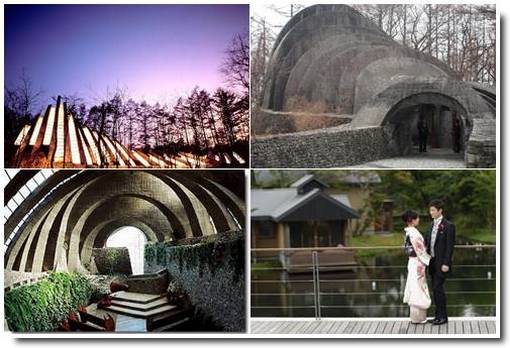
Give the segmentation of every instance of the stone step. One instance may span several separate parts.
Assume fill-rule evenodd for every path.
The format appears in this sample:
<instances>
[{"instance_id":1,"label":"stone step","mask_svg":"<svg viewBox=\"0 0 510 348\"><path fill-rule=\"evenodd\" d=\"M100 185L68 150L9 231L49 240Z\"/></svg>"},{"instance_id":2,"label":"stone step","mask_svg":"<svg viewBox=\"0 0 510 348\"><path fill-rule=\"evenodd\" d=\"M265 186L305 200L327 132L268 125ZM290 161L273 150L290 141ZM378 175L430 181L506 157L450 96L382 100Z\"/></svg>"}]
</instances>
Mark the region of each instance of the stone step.
<instances>
[{"instance_id":1,"label":"stone step","mask_svg":"<svg viewBox=\"0 0 510 348\"><path fill-rule=\"evenodd\" d=\"M194 309L192 308L176 308L172 310L159 315L154 316L147 321L147 329L150 331L159 332L164 331L181 324L190 320L193 315Z\"/></svg>"},{"instance_id":2,"label":"stone step","mask_svg":"<svg viewBox=\"0 0 510 348\"><path fill-rule=\"evenodd\" d=\"M147 303L143 303L135 302L125 301L114 299L112 300L112 304L116 306L131 309L142 311L146 312L156 308L161 307L167 304L168 304L168 300L164 297L162 297Z\"/></svg>"},{"instance_id":3,"label":"stone step","mask_svg":"<svg viewBox=\"0 0 510 348\"><path fill-rule=\"evenodd\" d=\"M179 320L178 321L169 323L153 329L152 332L163 332L181 324L182 324L190 320L189 316Z\"/></svg>"},{"instance_id":4,"label":"stone step","mask_svg":"<svg viewBox=\"0 0 510 348\"><path fill-rule=\"evenodd\" d=\"M172 305L167 304L160 307L156 308L146 311L134 309L127 308L112 304L110 307L105 308L105 310L113 312L120 314L137 318L142 318L147 319L152 317L161 315L171 311L177 307Z\"/></svg>"},{"instance_id":5,"label":"stone step","mask_svg":"<svg viewBox=\"0 0 510 348\"><path fill-rule=\"evenodd\" d=\"M151 294L137 293L125 291L121 291L111 294L112 300L128 302L132 303L147 304L165 297L165 294Z\"/></svg>"}]
</instances>

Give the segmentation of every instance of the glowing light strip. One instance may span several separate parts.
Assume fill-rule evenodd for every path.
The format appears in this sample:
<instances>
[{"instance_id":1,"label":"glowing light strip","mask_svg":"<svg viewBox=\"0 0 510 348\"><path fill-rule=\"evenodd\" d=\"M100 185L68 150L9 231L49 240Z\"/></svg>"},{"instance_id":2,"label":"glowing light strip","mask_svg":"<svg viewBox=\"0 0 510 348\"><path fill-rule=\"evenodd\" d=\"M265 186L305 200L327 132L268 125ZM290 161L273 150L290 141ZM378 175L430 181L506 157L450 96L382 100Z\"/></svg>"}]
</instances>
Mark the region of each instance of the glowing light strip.
<instances>
[{"instance_id":1,"label":"glowing light strip","mask_svg":"<svg viewBox=\"0 0 510 348\"><path fill-rule=\"evenodd\" d=\"M29 143L29 145L35 145L36 142L39 135L43 120L43 116L41 114L37 119L34 130L31 136Z\"/></svg>"},{"instance_id":2,"label":"glowing light strip","mask_svg":"<svg viewBox=\"0 0 510 348\"><path fill-rule=\"evenodd\" d=\"M63 162L64 160L64 146L65 142L64 125L64 111L63 104L60 104L58 112L57 121L56 144L56 148L54 158L54 162Z\"/></svg>"},{"instance_id":3,"label":"glowing light strip","mask_svg":"<svg viewBox=\"0 0 510 348\"><path fill-rule=\"evenodd\" d=\"M198 159L193 158L193 155L188 153L185 153L181 152L180 155L181 159L183 157L189 161L192 162L193 165L197 166L197 165L201 166L205 166L206 162L203 159L203 157L199 157Z\"/></svg>"},{"instance_id":4,"label":"glowing light strip","mask_svg":"<svg viewBox=\"0 0 510 348\"><path fill-rule=\"evenodd\" d=\"M51 105L50 109L47 122L44 136L43 141L43 145L50 145L53 133L54 124L55 118L55 107Z\"/></svg>"},{"instance_id":5,"label":"glowing light strip","mask_svg":"<svg viewBox=\"0 0 510 348\"><path fill-rule=\"evenodd\" d=\"M109 139L109 138L103 135L102 137L105 142L106 142L107 146L110 150L113 158L114 158L119 161L120 166L125 167L126 165L121 156L119 156L115 148Z\"/></svg>"},{"instance_id":6,"label":"glowing light strip","mask_svg":"<svg viewBox=\"0 0 510 348\"><path fill-rule=\"evenodd\" d=\"M124 148L121 144L115 141L115 145L116 147L122 154L126 158L128 158L129 164L130 166L135 167L136 165L132 158L130 157Z\"/></svg>"},{"instance_id":7,"label":"glowing light strip","mask_svg":"<svg viewBox=\"0 0 510 348\"><path fill-rule=\"evenodd\" d=\"M78 140L73 116L69 114L68 118L69 128L69 132L71 151L71 155L72 163L75 164L81 164L81 156L80 156Z\"/></svg>"},{"instance_id":8,"label":"glowing light strip","mask_svg":"<svg viewBox=\"0 0 510 348\"><path fill-rule=\"evenodd\" d=\"M194 165L196 166L199 162L193 158L188 155L190 154L185 153L181 153L180 156L182 159L183 157L186 162L186 160L190 162Z\"/></svg>"},{"instance_id":9,"label":"glowing light strip","mask_svg":"<svg viewBox=\"0 0 510 348\"><path fill-rule=\"evenodd\" d=\"M150 165L140 154L139 155L137 151L134 151L132 152L136 159L142 163L145 167L150 167Z\"/></svg>"},{"instance_id":10,"label":"glowing light strip","mask_svg":"<svg viewBox=\"0 0 510 348\"><path fill-rule=\"evenodd\" d=\"M88 148L81 132L78 132L79 136L84 152L87 165L91 166L92 164L93 166L93 162L89 152L89 148Z\"/></svg>"},{"instance_id":11,"label":"glowing light strip","mask_svg":"<svg viewBox=\"0 0 510 348\"><path fill-rule=\"evenodd\" d=\"M30 125L25 125L20 132L14 144L15 145L20 146L23 141L25 137L29 132L31 127Z\"/></svg>"},{"instance_id":12,"label":"glowing light strip","mask_svg":"<svg viewBox=\"0 0 510 348\"><path fill-rule=\"evenodd\" d=\"M85 135L85 137L87 140L97 163L99 164L100 160L100 156L96 143L95 139L93 138L89 128L85 127L83 128Z\"/></svg>"},{"instance_id":13,"label":"glowing light strip","mask_svg":"<svg viewBox=\"0 0 510 348\"><path fill-rule=\"evenodd\" d=\"M167 166L165 165L167 164L163 161L152 155L149 155L149 160L153 161L154 162L161 167Z\"/></svg>"},{"instance_id":14,"label":"glowing light strip","mask_svg":"<svg viewBox=\"0 0 510 348\"><path fill-rule=\"evenodd\" d=\"M246 163L245 162L245 160L239 155L237 153L233 152L233 155L238 162L242 164Z\"/></svg>"},{"instance_id":15,"label":"glowing light strip","mask_svg":"<svg viewBox=\"0 0 510 348\"><path fill-rule=\"evenodd\" d=\"M186 161L179 157L174 157L176 167L179 168L190 168L189 163L186 162Z\"/></svg>"}]
</instances>

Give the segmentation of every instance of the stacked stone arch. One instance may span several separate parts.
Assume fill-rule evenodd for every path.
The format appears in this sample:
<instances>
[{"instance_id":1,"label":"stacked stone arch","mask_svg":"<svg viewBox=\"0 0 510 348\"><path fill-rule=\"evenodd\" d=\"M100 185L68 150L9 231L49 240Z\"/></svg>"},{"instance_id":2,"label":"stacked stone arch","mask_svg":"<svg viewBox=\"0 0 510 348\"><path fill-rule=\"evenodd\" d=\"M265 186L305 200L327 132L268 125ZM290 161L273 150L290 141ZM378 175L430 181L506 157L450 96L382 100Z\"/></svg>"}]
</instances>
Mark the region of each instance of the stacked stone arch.
<instances>
[{"instance_id":1,"label":"stacked stone arch","mask_svg":"<svg viewBox=\"0 0 510 348\"><path fill-rule=\"evenodd\" d=\"M223 233L245 227L243 192L221 177L221 173L166 171L114 170L87 170L83 171L60 171L54 174L69 179L62 185L50 178L30 194L5 223L5 271L34 272L57 270L88 272L93 248L104 248L108 237L121 227L132 226L143 232L149 242L174 241L187 238ZM13 192L25 182L14 177L10 188ZM21 228L14 229L21 222ZM245 180L241 172L240 177Z\"/></svg>"},{"instance_id":2,"label":"stacked stone arch","mask_svg":"<svg viewBox=\"0 0 510 348\"><path fill-rule=\"evenodd\" d=\"M444 63L429 55L399 44L382 31L371 21L348 5L312 5L297 13L284 27L275 41L266 73L264 94L260 109L252 120L252 128L259 137L252 142L252 164L257 167L329 167L358 164L363 161L403 155L410 150L410 145L401 147L414 136L420 107L426 107L434 133L450 133L453 122L459 119L462 130L462 155L467 166L492 167L495 163L495 88L483 86L461 80L459 75ZM381 139L386 146L373 145L383 150L356 159L347 147L339 148L337 144L352 143L352 149L363 148L366 144L358 144L357 138ZM451 146L451 141L439 134L433 145L440 148ZM394 118L394 114L402 106L406 106L409 117ZM325 148L314 146L314 139L320 138L330 145ZM433 95L438 99L428 99L426 105L417 103ZM335 140L333 133L349 142ZM415 108L410 108L409 100L415 100ZM353 133L364 133L360 137ZM310 158L316 161L310 164Z\"/></svg>"}]
</instances>

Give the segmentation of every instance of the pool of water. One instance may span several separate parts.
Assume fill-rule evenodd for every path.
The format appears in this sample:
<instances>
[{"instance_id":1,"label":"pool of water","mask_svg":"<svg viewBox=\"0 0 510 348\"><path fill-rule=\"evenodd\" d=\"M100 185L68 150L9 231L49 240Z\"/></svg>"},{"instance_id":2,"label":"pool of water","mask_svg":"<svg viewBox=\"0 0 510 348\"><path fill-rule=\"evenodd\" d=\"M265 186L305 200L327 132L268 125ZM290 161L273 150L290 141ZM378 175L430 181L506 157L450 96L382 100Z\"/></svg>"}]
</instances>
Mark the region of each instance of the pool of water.
<instances>
[{"instance_id":1,"label":"pool of water","mask_svg":"<svg viewBox=\"0 0 510 348\"><path fill-rule=\"evenodd\" d=\"M356 257L357 266L351 270L339 271L330 271L322 266L319 270L320 286L320 309L322 317L404 317L409 315L409 308L402 301L407 272L407 259L400 250L392 250L382 256ZM456 249L452 273L446 284L448 311L449 316L494 316L496 312L496 249ZM255 317L314 317L316 312L313 276L311 271L292 275L281 269L252 270L251 281L251 315ZM433 305L428 314L432 314L434 310Z\"/></svg>"}]
</instances>

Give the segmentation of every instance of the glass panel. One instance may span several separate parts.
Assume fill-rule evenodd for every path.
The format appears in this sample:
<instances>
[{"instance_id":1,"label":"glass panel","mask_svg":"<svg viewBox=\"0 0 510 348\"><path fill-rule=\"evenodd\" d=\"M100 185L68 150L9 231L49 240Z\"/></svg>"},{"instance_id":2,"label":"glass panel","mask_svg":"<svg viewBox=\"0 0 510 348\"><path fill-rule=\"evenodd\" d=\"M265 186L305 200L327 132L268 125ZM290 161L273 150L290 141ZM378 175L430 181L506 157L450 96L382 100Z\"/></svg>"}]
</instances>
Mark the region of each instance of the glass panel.
<instances>
[{"instance_id":1,"label":"glass panel","mask_svg":"<svg viewBox=\"0 0 510 348\"><path fill-rule=\"evenodd\" d=\"M71 153L72 163L75 164L81 164L81 159L76 131L75 125L74 123L74 119L72 115L68 115L68 124L69 136L71 147Z\"/></svg>"},{"instance_id":2,"label":"glass panel","mask_svg":"<svg viewBox=\"0 0 510 348\"><path fill-rule=\"evenodd\" d=\"M60 104L57 114L57 118L56 139L56 148L53 161L55 163L64 162L64 154L65 134L64 132L65 122L63 104Z\"/></svg>"},{"instance_id":3,"label":"glass panel","mask_svg":"<svg viewBox=\"0 0 510 348\"><path fill-rule=\"evenodd\" d=\"M34 130L31 136L29 141L29 145L35 145L36 142L39 135L40 131L43 121L43 116L39 116L37 119Z\"/></svg>"},{"instance_id":4,"label":"glass panel","mask_svg":"<svg viewBox=\"0 0 510 348\"><path fill-rule=\"evenodd\" d=\"M18 206L24 201L24 199L19 192L15 194L12 199L13 200L16 202Z\"/></svg>"},{"instance_id":5,"label":"glass panel","mask_svg":"<svg viewBox=\"0 0 510 348\"><path fill-rule=\"evenodd\" d=\"M7 206L10 210L12 212L16 209L18 205L17 204L12 198L8 203Z\"/></svg>"},{"instance_id":6,"label":"glass panel","mask_svg":"<svg viewBox=\"0 0 510 348\"><path fill-rule=\"evenodd\" d=\"M49 113L44 136L43 141L43 145L49 145L51 142L52 137L55 118L55 108L56 107L52 106Z\"/></svg>"}]
</instances>

